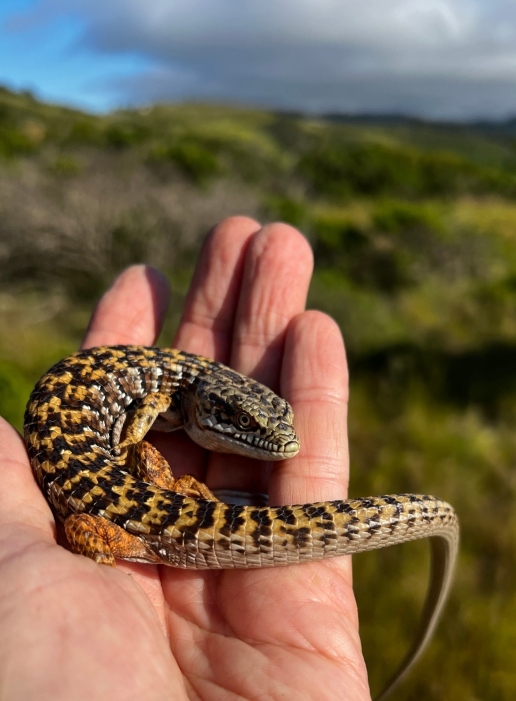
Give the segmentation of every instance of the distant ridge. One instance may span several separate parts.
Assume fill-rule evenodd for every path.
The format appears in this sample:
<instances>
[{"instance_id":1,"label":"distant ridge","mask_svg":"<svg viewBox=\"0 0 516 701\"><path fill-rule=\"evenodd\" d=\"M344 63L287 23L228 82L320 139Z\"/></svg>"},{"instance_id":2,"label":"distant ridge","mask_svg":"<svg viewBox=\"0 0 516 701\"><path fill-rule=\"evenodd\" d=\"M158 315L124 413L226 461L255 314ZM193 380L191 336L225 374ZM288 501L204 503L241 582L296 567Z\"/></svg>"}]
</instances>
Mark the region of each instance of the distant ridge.
<instances>
[{"instance_id":1,"label":"distant ridge","mask_svg":"<svg viewBox=\"0 0 516 701\"><path fill-rule=\"evenodd\" d=\"M436 128L457 129L472 128L482 130L492 130L516 133L516 115L503 120L478 119L464 120L427 119L423 117L392 113L326 113L317 117L323 121L346 124L356 124L366 126L399 127L408 126L412 127L416 126Z\"/></svg>"},{"instance_id":2,"label":"distant ridge","mask_svg":"<svg viewBox=\"0 0 516 701\"><path fill-rule=\"evenodd\" d=\"M480 119L476 118L460 120L434 119L414 115L399 113L378 113L358 112L354 113L332 112L318 114L293 110L282 110L251 105L214 102L214 107L275 114L279 117L294 119L314 119L329 123L384 127L416 127L443 128L447 130L474 129L482 131L501 132L508 134L516 134L516 115L501 120L497 119ZM12 98L18 101L25 101L33 105L61 109L72 114L84 114L90 116L101 116L73 106L59 103L55 103L42 99L29 90L15 90L4 85L0 84L0 99ZM120 112L131 113L140 113L142 109L165 108L175 108L188 105L192 107L210 106L212 103L199 103L193 102L157 102L151 105L115 108L102 116L114 115Z\"/></svg>"}]
</instances>

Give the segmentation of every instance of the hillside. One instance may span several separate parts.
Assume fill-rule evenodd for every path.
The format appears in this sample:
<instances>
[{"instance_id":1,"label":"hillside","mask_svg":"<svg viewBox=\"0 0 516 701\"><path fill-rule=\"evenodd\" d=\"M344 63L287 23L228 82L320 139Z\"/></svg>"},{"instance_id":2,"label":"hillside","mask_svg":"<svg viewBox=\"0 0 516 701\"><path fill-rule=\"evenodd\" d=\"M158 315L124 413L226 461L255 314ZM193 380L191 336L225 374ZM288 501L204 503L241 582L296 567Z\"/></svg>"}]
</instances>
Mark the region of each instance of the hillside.
<instances>
[{"instance_id":1,"label":"hillside","mask_svg":"<svg viewBox=\"0 0 516 701\"><path fill-rule=\"evenodd\" d=\"M34 381L49 365L77 346L94 301L118 271L132 262L149 262L163 269L173 285L172 312L163 338L166 342L177 319L200 242L210 226L226 215L242 213L266 220L281 219L303 229L314 249L317 264L309 304L331 313L342 327L349 355L352 379L350 421L353 495L416 491L436 493L457 506L463 530L461 560L451 601L433 644L396 699L475 699L503 701L516 698L516 676L511 669L516 636L516 590L513 576L516 554L516 132L515 124L436 124L394 117L310 117L212 105L161 105L97 116L39 102L31 96L0 89L0 322L0 413L20 427L25 403ZM379 687L409 644L425 592L428 552L422 543L355 558L362 632L373 688Z\"/></svg>"}]
</instances>

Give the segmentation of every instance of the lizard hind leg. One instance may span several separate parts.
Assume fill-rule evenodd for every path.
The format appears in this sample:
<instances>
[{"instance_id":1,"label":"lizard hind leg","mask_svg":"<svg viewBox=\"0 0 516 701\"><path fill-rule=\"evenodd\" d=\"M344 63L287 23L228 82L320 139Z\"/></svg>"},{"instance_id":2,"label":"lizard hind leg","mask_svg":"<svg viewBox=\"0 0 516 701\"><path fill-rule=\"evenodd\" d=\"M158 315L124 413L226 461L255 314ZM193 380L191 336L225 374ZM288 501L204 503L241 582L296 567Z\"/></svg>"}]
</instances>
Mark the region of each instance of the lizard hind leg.
<instances>
[{"instance_id":1,"label":"lizard hind leg","mask_svg":"<svg viewBox=\"0 0 516 701\"><path fill-rule=\"evenodd\" d=\"M189 497L196 499L203 499L211 501L220 501L208 488L205 484L199 481L194 477L192 475L186 474L176 480L174 491Z\"/></svg>"},{"instance_id":2,"label":"lizard hind leg","mask_svg":"<svg viewBox=\"0 0 516 701\"><path fill-rule=\"evenodd\" d=\"M218 501L217 497L210 491L206 485L191 475L184 475L178 479L174 478L172 471L168 462L154 446L145 440L140 443L130 446L127 467L128 471L136 477L164 489L170 490L195 499L205 499L213 501Z\"/></svg>"},{"instance_id":3,"label":"lizard hind leg","mask_svg":"<svg viewBox=\"0 0 516 701\"><path fill-rule=\"evenodd\" d=\"M159 451L152 444L147 441L141 441L129 447L126 468L132 475L144 481L164 489L175 491L175 484L176 482L169 464Z\"/></svg>"},{"instance_id":4,"label":"lizard hind leg","mask_svg":"<svg viewBox=\"0 0 516 701\"><path fill-rule=\"evenodd\" d=\"M86 556L101 564L115 566L115 558L125 559L135 561L153 563L159 563L160 559L140 538L127 532L122 528L101 517L88 514L81 513L69 515L66 519L64 525L66 535L73 552Z\"/></svg>"}]
</instances>

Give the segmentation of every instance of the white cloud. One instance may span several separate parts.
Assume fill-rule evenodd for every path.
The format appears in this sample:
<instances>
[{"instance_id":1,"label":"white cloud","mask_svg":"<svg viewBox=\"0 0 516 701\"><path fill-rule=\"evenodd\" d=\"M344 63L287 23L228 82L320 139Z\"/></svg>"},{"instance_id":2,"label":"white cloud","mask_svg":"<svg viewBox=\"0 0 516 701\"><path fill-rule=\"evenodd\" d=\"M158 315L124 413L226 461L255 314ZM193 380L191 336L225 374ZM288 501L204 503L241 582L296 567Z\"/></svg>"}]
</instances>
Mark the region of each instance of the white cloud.
<instances>
[{"instance_id":1,"label":"white cloud","mask_svg":"<svg viewBox=\"0 0 516 701\"><path fill-rule=\"evenodd\" d=\"M434 117L505 116L516 112L516 6L513 0L171 0L79 0L72 5L84 28L81 44L99 53L140 55L148 59L150 71L110 85L125 103L169 99L188 98L242 100L286 108L317 110L410 112ZM69 0L43 0L39 7L39 20L71 13Z\"/></svg>"}]
</instances>

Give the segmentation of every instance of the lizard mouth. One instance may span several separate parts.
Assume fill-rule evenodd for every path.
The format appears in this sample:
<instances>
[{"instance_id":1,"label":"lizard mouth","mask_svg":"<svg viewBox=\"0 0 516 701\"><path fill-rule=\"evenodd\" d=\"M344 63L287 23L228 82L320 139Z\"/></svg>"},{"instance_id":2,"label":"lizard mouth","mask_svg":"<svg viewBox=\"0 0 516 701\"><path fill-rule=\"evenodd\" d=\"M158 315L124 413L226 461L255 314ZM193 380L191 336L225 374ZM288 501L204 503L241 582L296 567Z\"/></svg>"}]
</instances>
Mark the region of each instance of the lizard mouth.
<instances>
[{"instance_id":1,"label":"lizard mouth","mask_svg":"<svg viewBox=\"0 0 516 701\"><path fill-rule=\"evenodd\" d=\"M211 448L220 452L232 452L256 458L268 460L283 460L293 457L299 452L300 448L299 441L295 438L283 444L273 442L252 434L237 434L229 436L226 434L220 442L221 448ZM224 442L227 446L227 449L224 448Z\"/></svg>"},{"instance_id":2,"label":"lizard mouth","mask_svg":"<svg viewBox=\"0 0 516 701\"><path fill-rule=\"evenodd\" d=\"M300 444L295 434L286 436L282 442L270 440L254 433L246 433L233 430L218 430L211 426L204 427L196 422L185 427L190 436L196 443L209 450L224 453L233 453L261 460L283 460L294 456L299 452Z\"/></svg>"}]
</instances>

